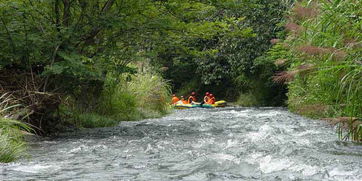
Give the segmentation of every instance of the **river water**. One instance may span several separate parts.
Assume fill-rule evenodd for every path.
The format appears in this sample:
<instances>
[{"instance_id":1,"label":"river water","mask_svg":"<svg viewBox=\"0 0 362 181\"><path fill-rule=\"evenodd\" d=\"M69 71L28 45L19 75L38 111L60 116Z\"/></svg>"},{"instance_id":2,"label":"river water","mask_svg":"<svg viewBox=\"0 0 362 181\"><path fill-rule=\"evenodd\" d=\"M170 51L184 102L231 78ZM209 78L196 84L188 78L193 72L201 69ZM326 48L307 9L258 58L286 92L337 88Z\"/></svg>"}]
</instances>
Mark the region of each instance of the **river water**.
<instances>
[{"instance_id":1,"label":"river water","mask_svg":"<svg viewBox=\"0 0 362 181\"><path fill-rule=\"evenodd\" d=\"M221 108L219 109L198 109L180 110L166 117L158 119L151 119L135 122L122 122L118 127L83 130L75 133L67 133L60 138L48 139L32 143L29 150L30 157L14 163L0 165L0 180L146 180L186 180L287 180L362 180L362 145L338 141L334 128L321 121L307 119L291 113L281 108Z\"/></svg>"}]
</instances>

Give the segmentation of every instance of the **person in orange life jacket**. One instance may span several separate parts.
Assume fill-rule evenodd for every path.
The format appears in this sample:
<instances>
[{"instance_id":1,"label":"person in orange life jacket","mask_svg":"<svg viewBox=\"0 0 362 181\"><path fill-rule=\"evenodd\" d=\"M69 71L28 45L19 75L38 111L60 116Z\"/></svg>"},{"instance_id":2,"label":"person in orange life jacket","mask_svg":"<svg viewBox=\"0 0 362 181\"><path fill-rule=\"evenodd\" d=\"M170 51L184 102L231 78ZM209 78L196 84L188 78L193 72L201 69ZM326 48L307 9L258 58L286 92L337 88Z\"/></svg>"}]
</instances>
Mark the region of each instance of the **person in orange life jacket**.
<instances>
[{"instance_id":1,"label":"person in orange life jacket","mask_svg":"<svg viewBox=\"0 0 362 181\"><path fill-rule=\"evenodd\" d=\"M196 100L196 93L194 92L192 92L188 99L188 103L190 104L194 102L196 102L197 98Z\"/></svg>"},{"instance_id":2,"label":"person in orange life jacket","mask_svg":"<svg viewBox=\"0 0 362 181\"><path fill-rule=\"evenodd\" d=\"M174 94L172 96L171 104L175 104L179 101L181 100Z\"/></svg>"},{"instance_id":3,"label":"person in orange life jacket","mask_svg":"<svg viewBox=\"0 0 362 181\"><path fill-rule=\"evenodd\" d=\"M184 96L181 96L181 101L183 104L187 104L189 103L185 100Z\"/></svg>"},{"instance_id":4,"label":"person in orange life jacket","mask_svg":"<svg viewBox=\"0 0 362 181\"><path fill-rule=\"evenodd\" d=\"M213 94L210 94L210 98L208 102L208 104L215 104L216 100Z\"/></svg>"},{"instance_id":5,"label":"person in orange life jacket","mask_svg":"<svg viewBox=\"0 0 362 181\"><path fill-rule=\"evenodd\" d=\"M210 93L208 92L207 91L204 97L203 102L203 103L207 103L209 101L210 97L209 98Z\"/></svg>"}]
</instances>

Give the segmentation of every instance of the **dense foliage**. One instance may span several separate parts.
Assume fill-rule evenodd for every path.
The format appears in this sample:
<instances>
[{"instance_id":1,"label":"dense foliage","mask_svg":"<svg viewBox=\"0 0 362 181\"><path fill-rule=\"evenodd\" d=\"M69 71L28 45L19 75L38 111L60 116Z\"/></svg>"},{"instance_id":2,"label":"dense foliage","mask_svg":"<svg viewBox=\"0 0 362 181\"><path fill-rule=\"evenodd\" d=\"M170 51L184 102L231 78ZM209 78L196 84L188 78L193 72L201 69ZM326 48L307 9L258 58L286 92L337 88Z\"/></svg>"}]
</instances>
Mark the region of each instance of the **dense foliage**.
<instances>
[{"instance_id":1,"label":"dense foliage","mask_svg":"<svg viewBox=\"0 0 362 181\"><path fill-rule=\"evenodd\" d=\"M141 0L107 0L91 1L61 0L45 1L8 0L0 2L0 47L0 73L4 78L1 92L13 92L28 108L31 123L44 130L57 127L60 104L63 110L78 110L81 114L97 112L109 94L114 92L108 92L110 78L121 85L126 81L121 78L123 74L136 74L138 68L143 69L143 65L151 66L151 72L160 72L165 79L170 80L174 91L185 91L209 89L218 93L219 97L224 96L235 98L242 92L258 92L256 104L280 105L283 86L271 83L269 75L273 74L276 67L262 59L254 62L255 58L260 57L270 46L269 40L281 30L277 25L281 20L288 3L283 1L266 2L261 0L247 0L243 1L231 0L211 1L173 0L163 1ZM126 104L134 104L128 98L121 99ZM261 73L263 69L268 69L268 74ZM258 89L266 90L259 93ZM64 105L71 108L63 109ZM125 119L132 116L124 115ZM225 86L230 88L225 91ZM161 88L167 93L167 89Z\"/></svg>"},{"instance_id":2,"label":"dense foliage","mask_svg":"<svg viewBox=\"0 0 362 181\"><path fill-rule=\"evenodd\" d=\"M322 0L317 2L304 1L295 5L290 14L286 27L289 33L285 40L279 43L272 48L275 56L273 58L280 67L287 67L287 71L280 73L273 79L278 82L288 82L288 105L290 109L301 114L314 117L323 118L340 123L340 136L345 139L351 138L357 141L362 139L362 64L361 60L362 54L362 5L359 1L353 0L339 1L341 0L326 1ZM342 131L347 127L349 131L342 136Z\"/></svg>"},{"instance_id":3,"label":"dense foliage","mask_svg":"<svg viewBox=\"0 0 362 181\"><path fill-rule=\"evenodd\" d=\"M182 94L187 94L194 90L201 92L210 91L215 93L220 98L224 97L230 100L235 100L241 93L243 97L239 103L246 104L253 102L251 105L283 105L284 86L273 83L270 78L274 74L277 69L275 65L262 56L271 46L270 40L276 37L284 28L277 25L283 20L283 16L288 7L290 7L290 1L274 1L252 0L245 0L243 1L212 1L210 4L214 7L215 11L211 12L209 16L205 17L197 17L202 20L214 19L219 20L226 20L236 25L232 33L220 33L215 36L208 39L202 39L195 37L188 40L186 46L192 50L208 50L208 53L196 54L192 51L186 51L175 46L170 46L165 52L161 53L155 61L163 66L168 67L167 71L164 74L166 78L171 80L175 92ZM248 102L244 95L249 95L247 99L253 99Z\"/></svg>"},{"instance_id":4,"label":"dense foliage","mask_svg":"<svg viewBox=\"0 0 362 181\"><path fill-rule=\"evenodd\" d=\"M250 28L241 28L239 23L243 19L230 16L212 18L219 10L212 4L231 4L235 1L227 0L214 2L175 0L164 1L142 0L101 0L97 1L73 0L34 1L20 0L7 0L0 2L0 46L4 48L0 49L0 73L3 77L1 92L12 92L28 107L32 124L44 130L56 127L58 112L55 118L51 118L58 109L59 105L66 103L69 98L74 105L67 105L76 108L82 112L95 112L102 102L108 88L108 79L114 79L124 85L122 74L133 74L137 73L137 67L128 65L144 65L139 62L152 62L167 51L188 52L186 55L200 56L213 55L215 51L211 48L196 48L188 46L189 43L200 43L204 41L210 41L218 36L240 38L251 36ZM169 92L166 87L162 89L165 95ZM168 48L173 46L174 50ZM158 110L164 112L163 108ZM126 99L121 99L129 103Z\"/></svg>"}]
</instances>

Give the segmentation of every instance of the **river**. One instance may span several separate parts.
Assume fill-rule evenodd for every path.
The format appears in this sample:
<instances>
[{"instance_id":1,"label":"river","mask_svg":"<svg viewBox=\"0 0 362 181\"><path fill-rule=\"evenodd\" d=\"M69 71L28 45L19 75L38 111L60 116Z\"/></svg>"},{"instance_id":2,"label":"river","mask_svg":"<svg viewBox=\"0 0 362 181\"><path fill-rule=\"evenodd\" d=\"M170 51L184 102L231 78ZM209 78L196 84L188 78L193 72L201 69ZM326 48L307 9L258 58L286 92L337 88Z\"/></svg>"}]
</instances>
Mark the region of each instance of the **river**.
<instances>
[{"instance_id":1,"label":"river","mask_svg":"<svg viewBox=\"0 0 362 181\"><path fill-rule=\"evenodd\" d=\"M135 122L121 122L118 127L90 129L65 134L58 138L46 139L30 144L29 153L30 157L13 163L0 165L0 180L135 180L154 181L167 180L216 180L317 180L362 180L362 144L338 141L334 128L322 121L307 119L289 112L282 108L222 108L218 109L199 109L179 110L174 113L159 119L151 119Z\"/></svg>"}]
</instances>

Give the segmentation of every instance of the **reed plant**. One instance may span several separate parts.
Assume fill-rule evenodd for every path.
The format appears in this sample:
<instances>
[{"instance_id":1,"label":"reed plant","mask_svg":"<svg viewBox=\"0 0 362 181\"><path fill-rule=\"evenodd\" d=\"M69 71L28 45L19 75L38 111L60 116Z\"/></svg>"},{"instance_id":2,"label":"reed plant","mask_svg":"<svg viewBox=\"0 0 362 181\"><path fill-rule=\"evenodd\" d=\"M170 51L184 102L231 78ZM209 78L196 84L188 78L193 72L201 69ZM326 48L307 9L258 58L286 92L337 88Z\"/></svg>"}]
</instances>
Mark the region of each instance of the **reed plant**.
<instances>
[{"instance_id":1,"label":"reed plant","mask_svg":"<svg viewBox=\"0 0 362 181\"><path fill-rule=\"evenodd\" d=\"M286 28L289 33L288 37L282 42L278 41L279 47L282 43L289 51L281 53L285 56L275 57L274 60L279 63L282 58L284 63L288 61L289 67L287 70L276 75L272 78L277 82L283 82L288 84L288 105L290 109L304 115L316 118L325 118L337 120L339 137L344 140L362 141L361 119L362 115L362 64L361 60L362 54L362 22L360 16L361 14L362 4L355 0L348 0L344 1L336 0L322 0L317 2L307 1L300 1L295 4L290 13L289 21L286 24ZM286 55L290 56L285 59Z\"/></svg>"}]
</instances>

